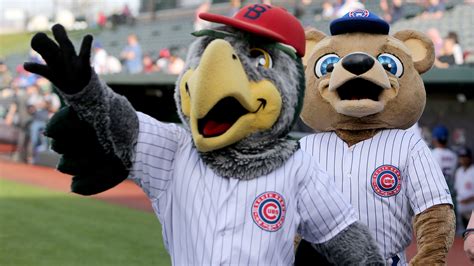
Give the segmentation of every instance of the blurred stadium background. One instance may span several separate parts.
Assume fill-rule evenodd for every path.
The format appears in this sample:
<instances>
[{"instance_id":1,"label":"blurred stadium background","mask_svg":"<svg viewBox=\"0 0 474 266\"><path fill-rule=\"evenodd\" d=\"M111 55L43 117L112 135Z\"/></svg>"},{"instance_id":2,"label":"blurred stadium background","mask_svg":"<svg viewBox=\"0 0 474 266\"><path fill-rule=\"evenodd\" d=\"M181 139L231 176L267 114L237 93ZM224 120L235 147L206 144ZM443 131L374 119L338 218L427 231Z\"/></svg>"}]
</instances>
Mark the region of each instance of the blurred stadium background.
<instances>
[{"instance_id":1,"label":"blurred stadium background","mask_svg":"<svg viewBox=\"0 0 474 266\"><path fill-rule=\"evenodd\" d=\"M6 178L5 168L11 167L10 162L54 167L59 157L48 149L49 142L40 135L46 121L61 105L51 85L45 80L25 72L21 66L24 61L42 62L41 58L29 48L30 39L38 30L50 34L49 28L56 23L61 23L66 27L77 48L83 35L90 33L94 35L93 54L92 62L96 70L115 91L126 96L136 109L163 121L178 122L173 96L174 84L185 59L187 47L195 38L190 34L194 30L212 26L196 18L198 13L208 11L227 15L231 15L242 6L256 1L224 0L209 2L200 0L32 0L0 0L0 179ZM427 33L436 45L437 61L434 68L423 75L427 93L427 104L417 128L427 143L431 145L431 129L437 125L444 125L450 130L449 143L453 151L462 146L474 147L474 0L263 0L259 1L282 6L299 18L304 26L311 26L328 33L330 21L351 9L364 7L390 21L392 33L402 29L412 28ZM3 228L7 228L6 217L14 214L3 210L17 207L5 203L4 199L21 197L21 193L14 194L11 189L30 194L29 188L20 188L15 184L1 182L0 187L0 225L0 242L11 241ZM12 265L1 260L4 254L21 250L21 244L8 246L0 245L0 265ZM309 131L302 123L298 123L293 131L297 137ZM454 250L463 264L462 243L458 238ZM134 63L125 53L131 51L135 54ZM11 222L7 226L19 225ZM43 192L31 192L36 195ZM154 229L159 227L156 222Z\"/></svg>"}]
</instances>

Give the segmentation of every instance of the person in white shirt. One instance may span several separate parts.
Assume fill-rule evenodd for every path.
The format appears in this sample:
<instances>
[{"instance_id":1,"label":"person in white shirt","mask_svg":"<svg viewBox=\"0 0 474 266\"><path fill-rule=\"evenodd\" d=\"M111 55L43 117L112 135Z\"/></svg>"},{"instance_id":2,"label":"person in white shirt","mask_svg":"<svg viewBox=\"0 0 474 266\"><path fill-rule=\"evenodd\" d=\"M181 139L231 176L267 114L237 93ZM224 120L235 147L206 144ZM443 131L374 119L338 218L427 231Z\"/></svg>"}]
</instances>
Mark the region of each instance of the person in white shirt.
<instances>
[{"instance_id":1,"label":"person in white shirt","mask_svg":"<svg viewBox=\"0 0 474 266\"><path fill-rule=\"evenodd\" d=\"M470 149L466 147L459 149L458 153L460 166L456 171L455 176L455 186L454 186L457 195L456 199L457 203L457 215L461 218L464 227L467 227L468 223L471 213L474 209L474 166L472 163L472 153Z\"/></svg>"},{"instance_id":2,"label":"person in white shirt","mask_svg":"<svg viewBox=\"0 0 474 266\"><path fill-rule=\"evenodd\" d=\"M453 151L448 148L448 140L449 134L448 129L444 126L440 125L433 128L432 133L432 141L433 147L432 152L433 156L436 160L440 166L450 189L453 193L454 175L456 170L457 164L457 155Z\"/></svg>"}]
</instances>

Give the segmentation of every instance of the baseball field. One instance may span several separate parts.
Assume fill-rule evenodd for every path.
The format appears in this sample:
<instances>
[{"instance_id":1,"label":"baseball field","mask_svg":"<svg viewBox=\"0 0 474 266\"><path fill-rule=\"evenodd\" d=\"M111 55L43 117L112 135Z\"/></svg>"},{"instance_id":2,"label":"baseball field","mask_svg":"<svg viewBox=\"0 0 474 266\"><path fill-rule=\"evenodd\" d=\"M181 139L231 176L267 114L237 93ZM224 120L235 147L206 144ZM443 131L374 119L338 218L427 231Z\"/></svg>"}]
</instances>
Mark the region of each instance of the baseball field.
<instances>
[{"instance_id":1,"label":"baseball field","mask_svg":"<svg viewBox=\"0 0 474 266\"><path fill-rule=\"evenodd\" d=\"M37 265L170 265L169 256L164 248L161 233L161 226L153 213L106 202L93 198L82 197L62 191L57 191L6 179L0 175L0 266Z\"/></svg>"}]
</instances>

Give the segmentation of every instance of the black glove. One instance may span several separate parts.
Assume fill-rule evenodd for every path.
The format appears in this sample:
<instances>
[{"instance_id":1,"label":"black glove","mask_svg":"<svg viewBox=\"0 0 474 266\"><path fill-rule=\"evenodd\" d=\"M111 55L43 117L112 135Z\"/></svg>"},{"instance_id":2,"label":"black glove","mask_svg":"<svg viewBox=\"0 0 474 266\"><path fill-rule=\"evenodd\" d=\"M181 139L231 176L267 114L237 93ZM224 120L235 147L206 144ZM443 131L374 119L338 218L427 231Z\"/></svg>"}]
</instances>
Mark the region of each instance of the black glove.
<instances>
[{"instance_id":1,"label":"black glove","mask_svg":"<svg viewBox=\"0 0 474 266\"><path fill-rule=\"evenodd\" d=\"M51 119L47 125L44 134L52 139L52 149L62 155L57 168L60 171L67 174L73 175L71 190L76 193L83 195L91 195L99 193L109 189L115 186L127 178L129 172L123 164L121 160L115 155L106 153L98 141L94 130L91 125L79 119L75 111L70 107L65 107L56 113Z\"/></svg>"},{"instance_id":2,"label":"black glove","mask_svg":"<svg viewBox=\"0 0 474 266\"><path fill-rule=\"evenodd\" d=\"M31 47L40 54L45 61L46 65L28 62L24 64L25 70L42 76L48 79L58 88L63 92L67 94L75 94L82 90L90 81L92 70L90 64L91 46L93 38L91 35L86 35L83 39L79 55L76 54L75 49L66 32L62 25L57 24L52 27L52 31L57 44L43 33L38 33L33 36L31 43Z\"/></svg>"}]
</instances>

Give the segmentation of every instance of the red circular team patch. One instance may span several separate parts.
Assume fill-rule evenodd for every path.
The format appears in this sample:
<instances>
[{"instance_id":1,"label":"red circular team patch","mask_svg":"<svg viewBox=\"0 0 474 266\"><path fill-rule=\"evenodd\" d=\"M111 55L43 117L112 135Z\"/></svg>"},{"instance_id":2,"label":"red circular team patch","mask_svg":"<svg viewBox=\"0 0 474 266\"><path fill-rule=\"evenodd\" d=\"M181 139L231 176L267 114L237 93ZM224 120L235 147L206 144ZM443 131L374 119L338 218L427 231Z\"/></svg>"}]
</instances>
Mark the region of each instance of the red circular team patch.
<instances>
[{"instance_id":1,"label":"red circular team patch","mask_svg":"<svg viewBox=\"0 0 474 266\"><path fill-rule=\"evenodd\" d=\"M357 9L357 10L349 12L349 17L369 17L369 13L370 14L368 10L361 9Z\"/></svg>"},{"instance_id":2,"label":"red circular team patch","mask_svg":"<svg viewBox=\"0 0 474 266\"><path fill-rule=\"evenodd\" d=\"M251 211L254 222L262 229L267 231L274 232L280 229L284 223L286 211L286 207L284 199L282 195L276 192L265 192L257 196L252 205L252 209Z\"/></svg>"},{"instance_id":3,"label":"red circular team patch","mask_svg":"<svg viewBox=\"0 0 474 266\"><path fill-rule=\"evenodd\" d=\"M400 172L398 168L394 166L390 165L382 165L375 169L372 175L371 182L372 187L375 193L380 196L384 197L388 197L396 195L400 192L402 180Z\"/></svg>"}]
</instances>

